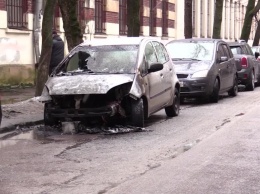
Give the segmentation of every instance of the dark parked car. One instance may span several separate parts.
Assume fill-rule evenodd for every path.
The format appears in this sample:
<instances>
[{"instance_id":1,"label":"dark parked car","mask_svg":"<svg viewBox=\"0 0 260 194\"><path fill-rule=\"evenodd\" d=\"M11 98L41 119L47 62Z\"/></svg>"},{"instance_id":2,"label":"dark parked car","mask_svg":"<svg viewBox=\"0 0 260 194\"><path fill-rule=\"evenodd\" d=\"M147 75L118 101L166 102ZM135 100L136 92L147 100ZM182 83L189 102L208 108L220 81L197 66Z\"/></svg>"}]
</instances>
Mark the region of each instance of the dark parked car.
<instances>
[{"instance_id":1,"label":"dark parked car","mask_svg":"<svg viewBox=\"0 0 260 194\"><path fill-rule=\"evenodd\" d=\"M245 42L228 42L229 45L233 54L237 64L241 65L241 69L242 70L238 71L238 80L239 84L244 85L245 85L247 91L253 91L255 87L255 83L259 83L260 81L260 61L257 60L258 56L259 56L259 52L255 52L254 54L250 46Z\"/></svg>"},{"instance_id":2,"label":"dark parked car","mask_svg":"<svg viewBox=\"0 0 260 194\"><path fill-rule=\"evenodd\" d=\"M221 93L227 92L231 96L236 96L238 91L237 76L237 70L234 58L232 53L227 43L221 40L213 39L184 39L182 40L174 40L167 43L166 46L175 65L176 69L177 76L179 79L181 87L181 97L199 97L206 98L213 102L218 102L220 92Z\"/></svg>"},{"instance_id":3,"label":"dark parked car","mask_svg":"<svg viewBox=\"0 0 260 194\"><path fill-rule=\"evenodd\" d=\"M59 122L70 120L75 121L110 123L114 120L124 120L134 126L143 127L145 118L162 109L165 109L166 115L170 117L179 115L180 92L180 87L173 64L164 45L155 39L149 38L121 38L119 39L107 39L88 41L78 46L73 50L69 54L54 71L47 82L42 95L42 101L45 102L44 120L46 125L53 125Z\"/></svg>"}]
</instances>

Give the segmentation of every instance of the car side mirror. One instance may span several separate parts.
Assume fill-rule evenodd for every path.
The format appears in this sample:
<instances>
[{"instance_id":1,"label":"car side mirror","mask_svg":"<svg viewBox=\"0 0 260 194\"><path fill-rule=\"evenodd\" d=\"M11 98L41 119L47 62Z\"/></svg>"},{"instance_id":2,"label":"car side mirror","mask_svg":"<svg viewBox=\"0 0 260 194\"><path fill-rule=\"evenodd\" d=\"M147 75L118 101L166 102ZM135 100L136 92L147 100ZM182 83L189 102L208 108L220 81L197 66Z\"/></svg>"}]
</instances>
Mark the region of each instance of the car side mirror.
<instances>
[{"instance_id":1,"label":"car side mirror","mask_svg":"<svg viewBox=\"0 0 260 194\"><path fill-rule=\"evenodd\" d=\"M163 64L159 63L153 63L151 64L150 65L148 71L148 73L155 72L159 71L163 69Z\"/></svg>"},{"instance_id":2,"label":"car side mirror","mask_svg":"<svg viewBox=\"0 0 260 194\"><path fill-rule=\"evenodd\" d=\"M220 59L220 63L223 62L228 61L228 57L226 56L222 56Z\"/></svg>"},{"instance_id":3,"label":"car side mirror","mask_svg":"<svg viewBox=\"0 0 260 194\"><path fill-rule=\"evenodd\" d=\"M260 53L259 52L255 52L255 58L257 59L259 57Z\"/></svg>"}]
</instances>

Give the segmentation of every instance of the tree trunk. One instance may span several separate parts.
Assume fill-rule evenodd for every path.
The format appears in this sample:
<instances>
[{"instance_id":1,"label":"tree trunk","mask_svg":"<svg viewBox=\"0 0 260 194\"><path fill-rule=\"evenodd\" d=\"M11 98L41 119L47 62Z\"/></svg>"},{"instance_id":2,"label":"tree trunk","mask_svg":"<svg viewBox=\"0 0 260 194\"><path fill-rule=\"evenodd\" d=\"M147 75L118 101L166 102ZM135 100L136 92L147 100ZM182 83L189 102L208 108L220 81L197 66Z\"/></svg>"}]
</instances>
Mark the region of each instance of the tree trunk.
<instances>
[{"instance_id":1,"label":"tree trunk","mask_svg":"<svg viewBox=\"0 0 260 194\"><path fill-rule=\"evenodd\" d=\"M212 38L216 39L220 39L221 37L221 26L222 20L223 4L223 0L216 0L216 2L215 7L216 5L214 18L213 33Z\"/></svg>"},{"instance_id":2,"label":"tree trunk","mask_svg":"<svg viewBox=\"0 0 260 194\"><path fill-rule=\"evenodd\" d=\"M252 12L253 8L254 10L255 4L255 0L248 0L248 3L245 16L244 22L242 30L240 39L245 40L247 43L250 35L252 22L253 15L254 16Z\"/></svg>"},{"instance_id":3,"label":"tree trunk","mask_svg":"<svg viewBox=\"0 0 260 194\"><path fill-rule=\"evenodd\" d=\"M257 23L257 29L256 30L254 39L252 47L253 46L258 46L259 45L260 33L260 19Z\"/></svg>"},{"instance_id":4,"label":"tree trunk","mask_svg":"<svg viewBox=\"0 0 260 194\"><path fill-rule=\"evenodd\" d=\"M79 0L58 0L59 5L61 12L65 34L68 45L68 49L69 51L73 49L76 46L83 42L83 36L81 31L80 24L79 24L76 12L76 8L78 1Z\"/></svg>"},{"instance_id":5,"label":"tree trunk","mask_svg":"<svg viewBox=\"0 0 260 194\"><path fill-rule=\"evenodd\" d=\"M184 34L186 39L188 38L192 38L192 0L185 0L185 10L184 15L185 13L184 18Z\"/></svg>"},{"instance_id":6,"label":"tree trunk","mask_svg":"<svg viewBox=\"0 0 260 194\"><path fill-rule=\"evenodd\" d=\"M39 66L37 72L36 83L36 87L35 96L40 96L44 87L45 84L48 78L49 66L51 56L52 48L52 37L53 17L54 9L56 2L56 0L47 0L46 3L44 10L43 20L42 27L42 46L41 55L39 61Z\"/></svg>"},{"instance_id":7,"label":"tree trunk","mask_svg":"<svg viewBox=\"0 0 260 194\"><path fill-rule=\"evenodd\" d=\"M42 0L35 0L34 11L34 20L33 27L34 43L35 59L36 63L40 62L39 61L40 55L40 46L39 42L40 40L41 24L41 13L40 13L42 9Z\"/></svg>"},{"instance_id":8,"label":"tree trunk","mask_svg":"<svg viewBox=\"0 0 260 194\"><path fill-rule=\"evenodd\" d=\"M140 1L138 0L127 0L127 25L128 29L127 36L130 37L139 37L140 31Z\"/></svg>"}]
</instances>

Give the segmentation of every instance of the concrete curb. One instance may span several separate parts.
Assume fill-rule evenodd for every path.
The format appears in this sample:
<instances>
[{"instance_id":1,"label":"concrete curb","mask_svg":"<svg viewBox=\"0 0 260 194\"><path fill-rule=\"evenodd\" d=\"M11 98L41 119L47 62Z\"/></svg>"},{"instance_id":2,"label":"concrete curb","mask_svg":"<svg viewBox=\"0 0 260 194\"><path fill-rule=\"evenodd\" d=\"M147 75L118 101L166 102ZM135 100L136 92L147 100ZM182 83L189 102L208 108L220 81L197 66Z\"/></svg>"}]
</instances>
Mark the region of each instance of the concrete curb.
<instances>
[{"instance_id":1,"label":"concrete curb","mask_svg":"<svg viewBox=\"0 0 260 194\"><path fill-rule=\"evenodd\" d=\"M35 125L43 124L43 120L38 120L36 121L25 122L21 123L12 125L6 126L2 128L0 128L0 134L11 132L17 129L17 127L29 127Z\"/></svg>"}]
</instances>

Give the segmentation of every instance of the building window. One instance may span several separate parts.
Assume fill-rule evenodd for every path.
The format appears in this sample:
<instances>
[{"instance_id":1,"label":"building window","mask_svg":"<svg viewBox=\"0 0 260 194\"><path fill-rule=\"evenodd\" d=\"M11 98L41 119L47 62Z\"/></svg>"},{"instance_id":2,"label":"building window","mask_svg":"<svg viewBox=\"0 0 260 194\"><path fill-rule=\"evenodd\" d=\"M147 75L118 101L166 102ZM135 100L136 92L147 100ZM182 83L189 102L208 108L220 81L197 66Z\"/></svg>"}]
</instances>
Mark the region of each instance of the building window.
<instances>
[{"instance_id":1,"label":"building window","mask_svg":"<svg viewBox=\"0 0 260 194\"><path fill-rule=\"evenodd\" d=\"M139 13L140 25L140 35L143 35L143 22L144 18L143 15L144 9L143 0L140 0L140 9Z\"/></svg>"},{"instance_id":2,"label":"building window","mask_svg":"<svg viewBox=\"0 0 260 194\"><path fill-rule=\"evenodd\" d=\"M203 25L203 20L204 22L203 17L203 0L201 0L200 3L200 37L203 37L203 28L204 30Z\"/></svg>"},{"instance_id":3,"label":"building window","mask_svg":"<svg viewBox=\"0 0 260 194\"><path fill-rule=\"evenodd\" d=\"M27 0L6 0L7 16L7 22L8 28L17 29L26 29L27 27L27 14L28 7Z\"/></svg>"},{"instance_id":4,"label":"building window","mask_svg":"<svg viewBox=\"0 0 260 194\"><path fill-rule=\"evenodd\" d=\"M58 4L57 4L54 10L53 23L53 29L57 31L59 31L59 17L61 16L60 11Z\"/></svg>"},{"instance_id":5,"label":"building window","mask_svg":"<svg viewBox=\"0 0 260 194\"><path fill-rule=\"evenodd\" d=\"M168 2L167 0L163 0L162 3L162 35L164 36L168 36Z\"/></svg>"},{"instance_id":6,"label":"building window","mask_svg":"<svg viewBox=\"0 0 260 194\"><path fill-rule=\"evenodd\" d=\"M105 5L104 1L106 0L95 0L95 33L98 34L104 34L105 32Z\"/></svg>"},{"instance_id":7,"label":"building window","mask_svg":"<svg viewBox=\"0 0 260 194\"><path fill-rule=\"evenodd\" d=\"M78 0L77 3L76 11L77 15L78 21L84 20L84 5L85 1L83 0Z\"/></svg>"},{"instance_id":8,"label":"building window","mask_svg":"<svg viewBox=\"0 0 260 194\"><path fill-rule=\"evenodd\" d=\"M197 1L193 1L192 4L192 35L195 36L196 35L195 32L195 25L196 27L195 23L196 25L195 19L196 21L196 13L195 8L196 10L196 6L195 2Z\"/></svg>"},{"instance_id":9,"label":"building window","mask_svg":"<svg viewBox=\"0 0 260 194\"><path fill-rule=\"evenodd\" d=\"M229 18L229 38L232 39L232 14L234 13L232 0L230 0L229 10L230 8L229 13L230 11ZM234 23L234 20L233 21Z\"/></svg>"},{"instance_id":10,"label":"building window","mask_svg":"<svg viewBox=\"0 0 260 194\"><path fill-rule=\"evenodd\" d=\"M207 6L207 37L210 38L211 36L211 21L210 23L211 19L211 14L210 13L211 9L211 5L210 1L208 1Z\"/></svg>"},{"instance_id":11,"label":"building window","mask_svg":"<svg viewBox=\"0 0 260 194\"><path fill-rule=\"evenodd\" d=\"M150 29L149 34L151 36L156 36L156 23L157 11L156 0L150 0L150 12L149 27L149 31Z\"/></svg>"},{"instance_id":12,"label":"building window","mask_svg":"<svg viewBox=\"0 0 260 194\"><path fill-rule=\"evenodd\" d=\"M76 12L78 21L82 32L84 33L85 29L85 9L84 4L85 6L85 0L79 0L77 1Z\"/></svg>"},{"instance_id":13,"label":"building window","mask_svg":"<svg viewBox=\"0 0 260 194\"><path fill-rule=\"evenodd\" d=\"M122 35L126 35L127 33L127 0L119 0L119 34Z\"/></svg>"}]
</instances>

